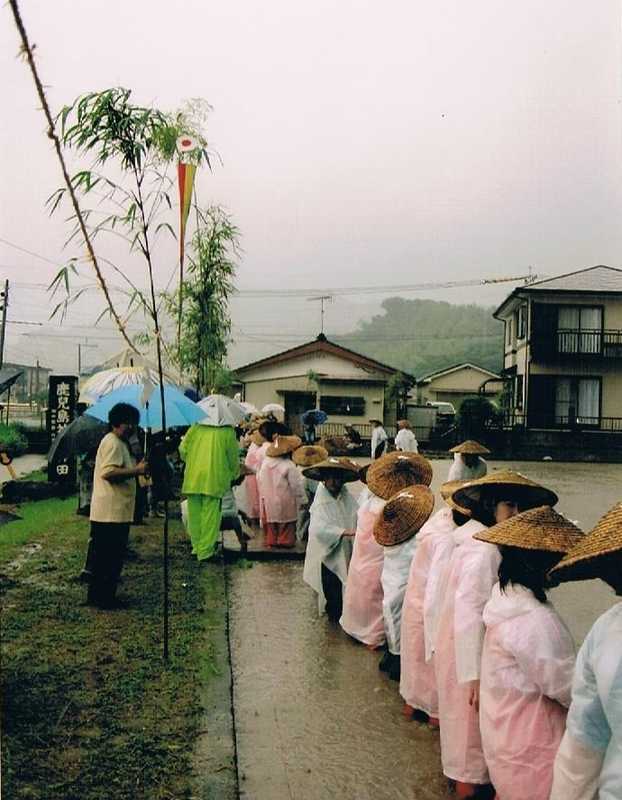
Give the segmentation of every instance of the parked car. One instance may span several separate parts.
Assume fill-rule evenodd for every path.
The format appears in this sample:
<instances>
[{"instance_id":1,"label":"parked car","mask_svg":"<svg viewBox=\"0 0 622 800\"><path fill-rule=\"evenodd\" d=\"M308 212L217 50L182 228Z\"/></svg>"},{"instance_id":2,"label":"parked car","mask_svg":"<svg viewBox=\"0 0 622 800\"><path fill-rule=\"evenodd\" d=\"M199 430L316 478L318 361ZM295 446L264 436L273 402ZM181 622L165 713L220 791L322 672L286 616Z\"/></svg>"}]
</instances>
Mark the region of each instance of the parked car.
<instances>
[{"instance_id":1,"label":"parked car","mask_svg":"<svg viewBox=\"0 0 622 800\"><path fill-rule=\"evenodd\" d=\"M436 427L441 429L446 430L454 425L456 420L456 412L452 403L440 401L428 401L426 406L435 408L437 412Z\"/></svg>"}]
</instances>

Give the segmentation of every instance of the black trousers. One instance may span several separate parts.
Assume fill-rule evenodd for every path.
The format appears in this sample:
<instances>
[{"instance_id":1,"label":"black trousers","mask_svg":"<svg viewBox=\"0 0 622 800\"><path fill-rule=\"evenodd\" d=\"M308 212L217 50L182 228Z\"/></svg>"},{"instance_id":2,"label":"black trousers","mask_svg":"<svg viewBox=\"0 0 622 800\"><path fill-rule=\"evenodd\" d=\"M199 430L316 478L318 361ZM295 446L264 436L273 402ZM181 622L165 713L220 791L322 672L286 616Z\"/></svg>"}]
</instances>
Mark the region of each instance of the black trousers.
<instances>
[{"instance_id":1,"label":"black trousers","mask_svg":"<svg viewBox=\"0 0 622 800\"><path fill-rule=\"evenodd\" d=\"M342 583L338 576L331 571L322 563L321 570L322 587L326 601L326 614L331 621L338 622L342 615L343 600L342 597Z\"/></svg>"},{"instance_id":2,"label":"black trousers","mask_svg":"<svg viewBox=\"0 0 622 800\"><path fill-rule=\"evenodd\" d=\"M88 602L105 607L114 603L118 583L122 569L129 535L129 523L105 523L91 521L91 538L89 551L90 571Z\"/></svg>"}]
</instances>

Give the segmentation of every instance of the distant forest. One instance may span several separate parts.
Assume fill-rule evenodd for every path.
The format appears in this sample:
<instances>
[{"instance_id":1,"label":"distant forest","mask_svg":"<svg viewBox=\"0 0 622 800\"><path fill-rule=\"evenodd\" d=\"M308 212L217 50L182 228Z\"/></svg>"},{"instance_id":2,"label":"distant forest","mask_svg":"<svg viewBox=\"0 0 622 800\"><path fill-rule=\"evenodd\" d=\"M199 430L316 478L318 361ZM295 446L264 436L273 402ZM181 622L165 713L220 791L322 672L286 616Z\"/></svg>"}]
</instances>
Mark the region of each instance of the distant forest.
<instances>
[{"instance_id":1,"label":"distant forest","mask_svg":"<svg viewBox=\"0 0 622 800\"><path fill-rule=\"evenodd\" d=\"M492 317L493 308L474 305L454 305L450 303L416 299L388 298L382 304L383 314L375 315L371 320L360 322L357 330L349 334L328 337L333 341L414 375L418 377L463 362L471 362L496 372L502 368L503 324Z\"/></svg>"}]
</instances>

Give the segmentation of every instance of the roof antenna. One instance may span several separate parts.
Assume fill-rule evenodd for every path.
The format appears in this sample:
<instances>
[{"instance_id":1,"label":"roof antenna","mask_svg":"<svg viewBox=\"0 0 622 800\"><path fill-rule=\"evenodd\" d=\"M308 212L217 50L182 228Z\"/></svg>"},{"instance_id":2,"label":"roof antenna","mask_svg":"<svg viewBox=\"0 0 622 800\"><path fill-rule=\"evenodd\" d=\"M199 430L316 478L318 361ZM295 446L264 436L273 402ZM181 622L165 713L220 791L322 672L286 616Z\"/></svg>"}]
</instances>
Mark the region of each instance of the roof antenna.
<instances>
[{"instance_id":1,"label":"roof antenna","mask_svg":"<svg viewBox=\"0 0 622 800\"><path fill-rule=\"evenodd\" d=\"M332 295L321 295L318 296L307 298L308 301L319 301L321 305L321 329L320 336L324 338L324 321L325 307L324 309L325 302L332 302L334 298Z\"/></svg>"}]
</instances>

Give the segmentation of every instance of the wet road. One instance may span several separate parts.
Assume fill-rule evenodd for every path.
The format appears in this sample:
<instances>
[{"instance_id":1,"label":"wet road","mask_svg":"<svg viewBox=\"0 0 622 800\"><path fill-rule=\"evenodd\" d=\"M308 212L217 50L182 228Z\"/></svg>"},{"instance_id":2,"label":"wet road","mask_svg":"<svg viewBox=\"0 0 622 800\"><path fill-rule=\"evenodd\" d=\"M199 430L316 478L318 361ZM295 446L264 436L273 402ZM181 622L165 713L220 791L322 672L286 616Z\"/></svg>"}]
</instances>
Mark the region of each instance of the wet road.
<instances>
[{"instance_id":1,"label":"wet road","mask_svg":"<svg viewBox=\"0 0 622 800\"><path fill-rule=\"evenodd\" d=\"M248 800L389 800L444 800L448 796L440 769L438 735L423 725L403 719L397 686L377 670L378 656L357 645L325 619L318 619L315 595L303 582L301 562L255 563L251 570L230 566L231 641L241 798ZM622 465L491 462L488 469L512 467L556 490L560 496L559 509L587 531L622 495ZM597 616L616 601L611 592L598 581L562 585L551 593L552 598L579 643ZM436 461L434 490L444 481L450 462Z\"/></svg>"},{"instance_id":2,"label":"wet road","mask_svg":"<svg viewBox=\"0 0 622 800\"><path fill-rule=\"evenodd\" d=\"M229 568L235 712L241 797L250 800L394 800L428 800L448 797L440 770L439 735L421 724L403 719L397 686L377 670L379 656L354 642L324 618L318 620L315 594L302 582L302 563L283 562L279 563L255 563L252 569Z\"/></svg>"}]
</instances>

